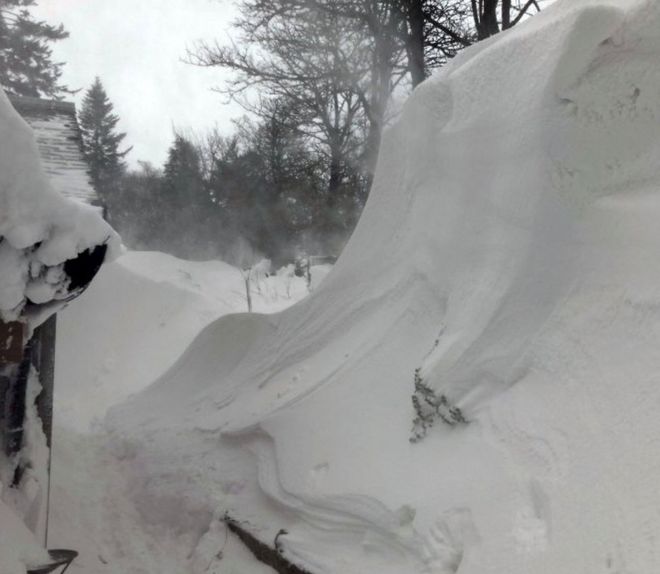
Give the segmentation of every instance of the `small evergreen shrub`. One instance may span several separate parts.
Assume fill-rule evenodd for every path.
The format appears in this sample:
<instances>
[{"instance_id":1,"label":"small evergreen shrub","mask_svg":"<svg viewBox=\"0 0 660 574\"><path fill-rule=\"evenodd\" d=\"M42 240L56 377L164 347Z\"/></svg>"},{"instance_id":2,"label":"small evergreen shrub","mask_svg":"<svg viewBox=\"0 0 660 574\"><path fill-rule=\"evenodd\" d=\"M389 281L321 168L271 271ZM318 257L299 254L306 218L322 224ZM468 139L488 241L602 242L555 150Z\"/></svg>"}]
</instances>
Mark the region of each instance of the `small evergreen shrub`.
<instances>
[{"instance_id":1,"label":"small evergreen shrub","mask_svg":"<svg viewBox=\"0 0 660 574\"><path fill-rule=\"evenodd\" d=\"M444 394L438 396L435 391L425 384L421 376L420 368L416 368L414 375L414 384L415 388L412 398L413 407L416 415L413 421L412 435L409 442L417 443L427 435L429 429L439 420L450 426L454 426L460 424L466 424L468 422L459 408L450 404L447 398Z\"/></svg>"}]
</instances>

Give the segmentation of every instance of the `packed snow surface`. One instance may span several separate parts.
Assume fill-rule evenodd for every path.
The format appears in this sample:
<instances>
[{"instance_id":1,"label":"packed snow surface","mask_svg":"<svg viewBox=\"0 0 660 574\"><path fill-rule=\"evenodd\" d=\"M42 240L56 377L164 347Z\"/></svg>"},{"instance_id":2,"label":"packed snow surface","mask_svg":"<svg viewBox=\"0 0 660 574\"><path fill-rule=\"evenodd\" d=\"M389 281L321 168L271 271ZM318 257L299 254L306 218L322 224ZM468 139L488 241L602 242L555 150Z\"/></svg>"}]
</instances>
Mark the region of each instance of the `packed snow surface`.
<instances>
[{"instance_id":1,"label":"packed snow surface","mask_svg":"<svg viewBox=\"0 0 660 574\"><path fill-rule=\"evenodd\" d=\"M9 506L0 501L0 531L2 535L0 542L0 571L4 574L24 574L27 566L35 566L46 563L49 559L46 551L42 549L32 533Z\"/></svg>"}]
</instances>

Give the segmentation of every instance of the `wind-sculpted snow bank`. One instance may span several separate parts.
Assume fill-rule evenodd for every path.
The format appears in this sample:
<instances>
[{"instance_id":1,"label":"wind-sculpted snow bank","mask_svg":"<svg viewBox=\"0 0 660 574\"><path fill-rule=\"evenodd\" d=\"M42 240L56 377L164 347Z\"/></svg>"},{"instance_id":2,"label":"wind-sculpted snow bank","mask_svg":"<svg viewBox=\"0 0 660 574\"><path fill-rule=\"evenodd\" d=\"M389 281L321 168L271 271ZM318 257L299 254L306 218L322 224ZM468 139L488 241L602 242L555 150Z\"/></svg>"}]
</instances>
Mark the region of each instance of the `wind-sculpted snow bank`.
<instances>
[{"instance_id":1,"label":"wind-sculpted snow bank","mask_svg":"<svg viewBox=\"0 0 660 574\"><path fill-rule=\"evenodd\" d=\"M376 181L363 218L337 266L313 296L280 315L268 319L228 317L207 329L163 380L113 413L110 422L140 478L135 493L145 515L175 525L183 504L192 518L199 507L244 520L256 536L269 543L281 527L288 532L277 540L285 555L315 573L406 573L515 574L571 572L654 572L660 565L658 508L660 364L660 3L643 0L561 0L521 26L470 49L417 89L383 142ZM416 373L428 395L459 411L467 423L445 425L430 410L417 444L409 442L415 412L411 403ZM246 342L235 353L223 348L233 335ZM156 403L160 406L146 421L142 415ZM206 529L208 513L195 526ZM168 520L164 508L179 508Z\"/></svg>"},{"instance_id":2,"label":"wind-sculpted snow bank","mask_svg":"<svg viewBox=\"0 0 660 574\"><path fill-rule=\"evenodd\" d=\"M56 409L58 423L80 430L89 430L90 423L105 416L107 409L146 387L169 369L203 328L223 315L247 311L245 280L240 270L221 261L197 262L182 260L160 252L127 252L110 264L103 267L92 285L75 304L61 312L58 318L58 339L56 361ZM292 270L283 269L274 274L250 277L251 300L254 310L261 312L275 312L291 305L309 294L305 278L295 277ZM325 270L317 266L314 275L317 279L324 274Z\"/></svg>"}]
</instances>

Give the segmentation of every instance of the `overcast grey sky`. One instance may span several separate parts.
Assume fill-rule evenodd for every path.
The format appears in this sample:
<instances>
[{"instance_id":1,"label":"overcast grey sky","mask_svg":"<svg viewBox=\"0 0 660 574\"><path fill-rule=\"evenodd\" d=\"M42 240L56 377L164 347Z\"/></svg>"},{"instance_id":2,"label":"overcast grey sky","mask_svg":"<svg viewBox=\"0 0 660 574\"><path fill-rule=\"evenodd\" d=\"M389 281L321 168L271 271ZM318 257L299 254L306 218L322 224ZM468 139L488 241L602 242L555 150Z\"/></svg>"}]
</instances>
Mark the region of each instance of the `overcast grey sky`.
<instances>
[{"instance_id":1,"label":"overcast grey sky","mask_svg":"<svg viewBox=\"0 0 660 574\"><path fill-rule=\"evenodd\" d=\"M71 38L59 42L54 48L56 57L65 63L63 80L71 88L88 88L96 75L100 77L121 119L121 129L127 132L126 144L135 146L128 159L132 165L138 160L147 160L160 167L172 140L172 127L202 131L217 124L225 132L231 131L230 119L241 115L241 109L234 104L226 105L224 96L212 92L211 87L222 83L224 74L221 70L196 68L182 62L186 49L200 39L226 39L231 19L235 16L232 0L40 0L36 14L51 23L63 23ZM83 94L72 97L79 106Z\"/></svg>"}]
</instances>

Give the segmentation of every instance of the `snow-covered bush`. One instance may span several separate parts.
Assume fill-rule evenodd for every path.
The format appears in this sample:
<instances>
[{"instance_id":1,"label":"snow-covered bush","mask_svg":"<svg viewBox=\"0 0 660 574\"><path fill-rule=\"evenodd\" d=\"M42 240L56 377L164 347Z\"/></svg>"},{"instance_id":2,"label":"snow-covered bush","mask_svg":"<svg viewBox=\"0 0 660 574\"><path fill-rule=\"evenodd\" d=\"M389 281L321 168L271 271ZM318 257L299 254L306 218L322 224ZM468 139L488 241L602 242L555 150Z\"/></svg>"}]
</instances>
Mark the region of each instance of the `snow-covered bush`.
<instances>
[{"instance_id":1,"label":"snow-covered bush","mask_svg":"<svg viewBox=\"0 0 660 574\"><path fill-rule=\"evenodd\" d=\"M410 441L414 443L418 442L425 437L429 429L438 420L450 426L454 426L458 424L465 424L468 422L459 408L451 405L445 395L437 395L434 390L425 384L421 375L421 371L418 367L414 374L414 383L415 389L412 396L412 403L416 415L413 421L412 435Z\"/></svg>"}]
</instances>

